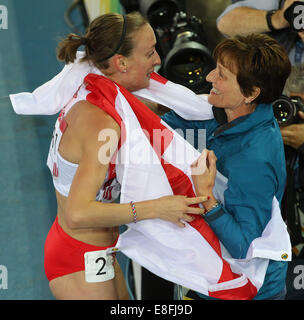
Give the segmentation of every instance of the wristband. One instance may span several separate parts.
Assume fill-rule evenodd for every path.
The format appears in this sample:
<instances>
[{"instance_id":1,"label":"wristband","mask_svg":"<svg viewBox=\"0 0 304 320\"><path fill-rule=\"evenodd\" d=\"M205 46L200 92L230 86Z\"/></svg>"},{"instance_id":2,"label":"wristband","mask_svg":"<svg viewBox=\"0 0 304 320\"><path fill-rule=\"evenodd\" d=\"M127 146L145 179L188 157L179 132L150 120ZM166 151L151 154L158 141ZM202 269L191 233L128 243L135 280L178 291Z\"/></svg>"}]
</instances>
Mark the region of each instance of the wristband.
<instances>
[{"instance_id":1,"label":"wristband","mask_svg":"<svg viewBox=\"0 0 304 320\"><path fill-rule=\"evenodd\" d=\"M206 214L213 210L214 209L219 207L220 205L221 207L221 203L217 201L216 202L205 214Z\"/></svg>"},{"instance_id":2,"label":"wristband","mask_svg":"<svg viewBox=\"0 0 304 320\"><path fill-rule=\"evenodd\" d=\"M135 205L133 201L131 201L130 204L132 209L133 217L133 222L136 223L137 221L137 215Z\"/></svg>"},{"instance_id":3,"label":"wristband","mask_svg":"<svg viewBox=\"0 0 304 320\"><path fill-rule=\"evenodd\" d=\"M271 31L276 31L276 30L273 25L272 22L272 15L277 11L275 10L271 10L267 11L266 15L266 19L268 27L270 30Z\"/></svg>"}]
</instances>

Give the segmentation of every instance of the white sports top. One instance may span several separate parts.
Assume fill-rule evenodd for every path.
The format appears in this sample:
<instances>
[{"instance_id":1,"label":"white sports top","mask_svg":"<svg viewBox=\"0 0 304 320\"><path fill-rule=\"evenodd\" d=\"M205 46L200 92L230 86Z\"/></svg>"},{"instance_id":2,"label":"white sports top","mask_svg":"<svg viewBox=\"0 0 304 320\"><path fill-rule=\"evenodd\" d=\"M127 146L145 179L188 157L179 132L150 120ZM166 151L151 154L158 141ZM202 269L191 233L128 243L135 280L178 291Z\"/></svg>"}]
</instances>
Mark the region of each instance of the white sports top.
<instances>
[{"instance_id":1,"label":"white sports top","mask_svg":"<svg viewBox=\"0 0 304 320\"><path fill-rule=\"evenodd\" d=\"M66 160L60 155L58 150L62 136L67 127L67 124L64 117L75 104L77 102L81 100L86 100L86 96L89 93L82 84L61 112L56 122L48 154L47 165L52 173L54 188L61 194L66 197L68 196L73 179L78 167L78 164L72 163ZM106 177L99 191L96 196L96 200L104 202L114 202L119 196L121 187L116 178L115 169L114 165L110 164Z\"/></svg>"}]
</instances>

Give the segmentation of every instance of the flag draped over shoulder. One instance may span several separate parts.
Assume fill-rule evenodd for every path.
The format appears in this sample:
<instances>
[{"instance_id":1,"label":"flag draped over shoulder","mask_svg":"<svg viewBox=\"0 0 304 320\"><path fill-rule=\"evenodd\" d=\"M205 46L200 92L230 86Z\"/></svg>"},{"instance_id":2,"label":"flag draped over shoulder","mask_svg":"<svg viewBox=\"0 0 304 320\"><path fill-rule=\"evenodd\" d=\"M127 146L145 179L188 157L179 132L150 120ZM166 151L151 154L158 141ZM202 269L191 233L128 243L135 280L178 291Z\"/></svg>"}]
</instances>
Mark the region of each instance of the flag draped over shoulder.
<instances>
[{"instance_id":1,"label":"flag draped over shoulder","mask_svg":"<svg viewBox=\"0 0 304 320\"><path fill-rule=\"evenodd\" d=\"M30 114L29 107L33 114L49 114L58 112L61 108L57 107L48 113L43 102L48 100L48 104L66 105L68 97L72 97L80 84L79 77L84 81L89 92L86 99L93 104L101 108L113 117L121 127L122 134L120 147L115 160L117 178L121 185L121 202L140 201L157 198L168 195L185 195L191 197L195 196L191 176L190 165L199 157L199 152L173 130L134 96L122 87L103 76L86 63L77 61L67 67L49 83L35 90L34 94L26 93L10 96L16 113ZM252 299L263 283L269 259L284 260L283 255L291 256L290 240L281 217L278 201L274 198L273 202L272 217L261 237L254 240L250 246L245 260L233 259L201 216L195 216L195 220L182 228L161 219L151 219L129 224L127 231L120 235L117 245L123 253L158 276L209 296L224 299ZM175 110L181 116L190 120L201 120L213 118L211 107L204 97L199 97L186 88L168 81L154 73L151 78L149 88L135 92L136 95L155 101ZM227 179L217 172L214 195L224 204L225 200L223 194L227 186ZM68 89L65 82L71 77L71 85Z\"/></svg>"}]
</instances>

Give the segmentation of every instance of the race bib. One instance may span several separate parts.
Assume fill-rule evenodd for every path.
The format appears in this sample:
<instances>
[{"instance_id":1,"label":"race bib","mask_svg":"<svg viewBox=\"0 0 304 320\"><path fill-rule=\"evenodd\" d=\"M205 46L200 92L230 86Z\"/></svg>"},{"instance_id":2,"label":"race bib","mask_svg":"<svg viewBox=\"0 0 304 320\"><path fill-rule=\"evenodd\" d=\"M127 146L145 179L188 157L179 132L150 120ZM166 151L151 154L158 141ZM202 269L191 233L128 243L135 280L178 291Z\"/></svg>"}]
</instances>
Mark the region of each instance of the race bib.
<instances>
[{"instance_id":1,"label":"race bib","mask_svg":"<svg viewBox=\"0 0 304 320\"><path fill-rule=\"evenodd\" d=\"M102 282L113 279L115 275L113 264L114 260L112 254L107 254L108 250L102 250L98 251L87 252L84 254L85 264L85 278L86 282Z\"/></svg>"}]
</instances>

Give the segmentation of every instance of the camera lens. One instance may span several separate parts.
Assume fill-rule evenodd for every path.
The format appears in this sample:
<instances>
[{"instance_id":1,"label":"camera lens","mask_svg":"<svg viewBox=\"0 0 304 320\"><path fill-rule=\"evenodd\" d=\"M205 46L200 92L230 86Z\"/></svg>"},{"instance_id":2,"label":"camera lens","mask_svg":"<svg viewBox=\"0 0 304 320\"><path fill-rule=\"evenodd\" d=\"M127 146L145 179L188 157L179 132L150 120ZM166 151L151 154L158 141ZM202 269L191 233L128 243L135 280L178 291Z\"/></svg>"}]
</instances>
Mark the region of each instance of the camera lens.
<instances>
[{"instance_id":1,"label":"camera lens","mask_svg":"<svg viewBox=\"0 0 304 320\"><path fill-rule=\"evenodd\" d=\"M277 121L280 126L286 126L292 123L292 122L294 115L294 107L291 101L287 98L281 97L273 103L273 109L274 115Z\"/></svg>"},{"instance_id":2,"label":"camera lens","mask_svg":"<svg viewBox=\"0 0 304 320\"><path fill-rule=\"evenodd\" d=\"M165 59L164 64L164 73L165 77L174 82L178 83L187 87L196 93L209 93L211 86L206 80L206 75L215 67L214 61L207 48L199 42L190 41L178 45L171 49Z\"/></svg>"},{"instance_id":3,"label":"camera lens","mask_svg":"<svg viewBox=\"0 0 304 320\"><path fill-rule=\"evenodd\" d=\"M158 27L162 27L170 25L172 22L176 12L178 11L178 6L176 2L171 0L161 0L163 1L155 0L147 0L145 1L141 1L140 4L140 10L148 19L150 23L153 28Z\"/></svg>"},{"instance_id":4,"label":"camera lens","mask_svg":"<svg viewBox=\"0 0 304 320\"><path fill-rule=\"evenodd\" d=\"M178 0L142 0L139 3L141 13L147 17L155 33L157 40L157 50L162 60L161 68L159 69L159 73L173 82L186 86L197 94L204 93L209 93L212 85L206 81L206 76L215 66L214 60L211 55L207 47L207 40L201 20L194 17L188 17L186 13L180 8L184 6Z\"/></svg>"}]
</instances>

